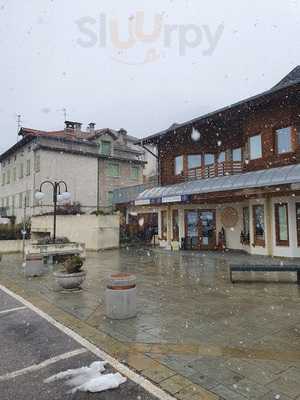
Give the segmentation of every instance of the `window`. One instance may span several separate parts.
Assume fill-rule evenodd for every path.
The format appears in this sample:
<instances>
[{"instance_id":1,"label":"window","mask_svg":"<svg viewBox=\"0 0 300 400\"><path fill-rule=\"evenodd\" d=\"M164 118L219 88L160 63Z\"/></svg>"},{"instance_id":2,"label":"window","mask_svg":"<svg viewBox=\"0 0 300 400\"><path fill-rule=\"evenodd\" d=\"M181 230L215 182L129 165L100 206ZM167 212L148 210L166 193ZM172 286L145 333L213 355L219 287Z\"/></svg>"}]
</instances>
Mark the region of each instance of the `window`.
<instances>
[{"instance_id":1,"label":"window","mask_svg":"<svg viewBox=\"0 0 300 400\"><path fill-rule=\"evenodd\" d=\"M111 155L111 142L109 141L101 141L101 154L109 156Z\"/></svg>"},{"instance_id":2,"label":"window","mask_svg":"<svg viewBox=\"0 0 300 400\"><path fill-rule=\"evenodd\" d=\"M242 160L242 152L241 148L237 148L232 150L232 161L237 162L241 162Z\"/></svg>"},{"instance_id":3,"label":"window","mask_svg":"<svg viewBox=\"0 0 300 400\"><path fill-rule=\"evenodd\" d=\"M276 238L276 242L277 246L289 246L289 234L288 213L288 204L286 203L281 203L279 204L275 204L275 216Z\"/></svg>"},{"instance_id":4,"label":"window","mask_svg":"<svg viewBox=\"0 0 300 400\"><path fill-rule=\"evenodd\" d=\"M29 176L30 176L31 172L31 162L32 161L28 160L26 162L26 175Z\"/></svg>"},{"instance_id":5,"label":"window","mask_svg":"<svg viewBox=\"0 0 300 400\"><path fill-rule=\"evenodd\" d=\"M113 191L109 191L108 193L107 191L107 201L110 206L113 204Z\"/></svg>"},{"instance_id":6,"label":"window","mask_svg":"<svg viewBox=\"0 0 300 400\"><path fill-rule=\"evenodd\" d=\"M300 247L300 203L296 203L296 212L297 228L297 237L298 247Z\"/></svg>"},{"instance_id":7,"label":"window","mask_svg":"<svg viewBox=\"0 0 300 400\"><path fill-rule=\"evenodd\" d=\"M250 242L250 220L249 207L244 207L243 210L243 225L242 240L242 244L249 244Z\"/></svg>"},{"instance_id":8,"label":"window","mask_svg":"<svg viewBox=\"0 0 300 400\"><path fill-rule=\"evenodd\" d=\"M19 193L19 208L23 208L23 193Z\"/></svg>"},{"instance_id":9,"label":"window","mask_svg":"<svg viewBox=\"0 0 300 400\"><path fill-rule=\"evenodd\" d=\"M19 179L22 179L24 176L24 166L22 162L19 166Z\"/></svg>"},{"instance_id":10,"label":"window","mask_svg":"<svg viewBox=\"0 0 300 400\"><path fill-rule=\"evenodd\" d=\"M205 166L213 165L215 161L214 158L214 154L205 154L204 156L204 160Z\"/></svg>"},{"instance_id":11,"label":"window","mask_svg":"<svg viewBox=\"0 0 300 400\"><path fill-rule=\"evenodd\" d=\"M167 240L167 211L162 211L161 214L161 237L163 240Z\"/></svg>"},{"instance_id":12,"label":"window","mask_svg":"<svg viewBox=\"0 0 300 400\"><path fill-rule=\"evenodd\" d=\"M201 155L188 155L188 169L192 169L201 167L202 162L201 159Z\"/></svg>"},{"instance_id":13,"label":"window","mask_svg":"<svg viewBox=\"0 0 300 400\"><path fill-rule=\"evenodd\" d=\"M264 211L264 206L262 205L255 205L257 206L253 206L253 219L254 239L254 244L260 246L264 247L265 245L265 232Z\"/></svg>"},{"instance_id":14,"label":"window","mask_svg":"<svg viewBox=\"0 0 300 400\"><path fill-rule=\"evenodd\" d=\"M173 210L172 213L172 230L173 234L172 237L173 241L179 241L179 215L178 210Z\"/></svg>"},{"instance_id":15,"label":"window","mask_svg":"<svg viewBox=\"0 0 300 400\"><path fill-rule=\"evenodd\" d=\"M249 141L250 145L250 159L253 160L257 159L262 158L262 141L261 134L260 134L258 135L257 135L250 137Z\"/></svg>"},{"instance_id":16,"label":"window","mask_svg":"<svg viewBox=\"0 0 300 400\"><path fill-rule=\"evenodd\" d=\"M281 154L293 151L292 150L291 131L291 127L287 127L287 128L280 129L276 131L276 142L277 154Z\"/></svg>"},{"instance_id":17,"label":"window","mask_svg":"<svg viewBox=\"0 0 300 400\"><path fill-rule=\"evenodd\" d=\"M17 179L17 171L15 166L13 169L13 182L15 183Z\"/></svg>"},{"instance_id":18,"label":"window","mask_svg":"<svg viewBox=\"0 0 300 400\"><path fill-rule=\"evenodd\" d=\"M221 152L220 154L219 152L218 159L218 163L222 163L225 162L226 158L226 154L225 152Z\"/></svg>"},{"instance_id":19,"label":"window","mask_svg":"<svg viewBox=\"0 0 300 400\"><path fill-rule=\"evenodd\" d=\"M6 182L8 184L10 184L11 174L10 170L7 171L6 179L7 177Z\"/></svg>"},{"instance_id":20,"label":"window","mask_svg":"<svg viewBox=\"0 0 300 400\"><path fill-rule=\"evenodd\" d=\"M140 175L140 171L139 167L135 166L132 166L131 169L131 178L135 180L138 180Z\"/></svg>"},{"instance_id":21,"label":"window","mask_svg":"<svg viewBox=\"0 0 300 400\"><path fill-rule=\"evenodd\" d=\"M35 154L34 165L35 163L34 168L36 173L39 172L40 172L40 156L39 154Z\"/></svg>"},{"instance_id":22,"label":"window","mask_svg":"<svg viewBox=\"0 0 300 400\"><path fill-rule=\"evenodd\" d=\"M107 175L110 177L119 177L120 175L120 167L118 163L108 163L107 166Z\"/></svg>"},{"instance_id":23,"label":"window","mask_svg":"<svg viewBox=\"0 0 300 400\"><path fill-rule=\"evenodd\" d=\"M26 207L30 207L30 198L31 192L29 191L28 190L25 194L26 198L25 196L25 205Z\"/></svg>"},{"instance_id":24,"label":"window","mask_svg":"<svg viewBox=\"0 0 300 400\"><path fill-rule=\"evenodd\" d=\"M15 196L12 196L12 213L14 216L15 212Z\"/></svg>"},{"instance_id":25,"label":"window","mask_svg":"<svg viewBox=\"0 0 300 400\"><path fill-rule=\"evenodd\" d=\"M176 157L174 161L175 173L176 177L178 175L181 175L183 172L183 156L179 156L177 157Z\"/></svg>"},{"instance_id":26,"label":"window","mask_svg":"<svg viewBox=\"0 0 300 400\"><path fill-rule=\"evenodd\" d=\"M5 184L5 181L6 175L4 172L2 175L2 186L6 185Z\"/></svg>"}]
</instances>

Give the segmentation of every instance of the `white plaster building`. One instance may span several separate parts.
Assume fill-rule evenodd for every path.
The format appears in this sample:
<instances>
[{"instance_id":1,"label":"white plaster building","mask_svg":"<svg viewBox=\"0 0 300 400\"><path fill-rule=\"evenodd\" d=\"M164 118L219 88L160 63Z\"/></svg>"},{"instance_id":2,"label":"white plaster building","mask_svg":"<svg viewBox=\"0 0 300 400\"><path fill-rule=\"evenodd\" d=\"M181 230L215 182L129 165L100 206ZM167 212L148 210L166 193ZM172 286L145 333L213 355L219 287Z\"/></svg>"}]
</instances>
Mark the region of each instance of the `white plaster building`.
<instances>
[{"instance_id":1,"label":"white plaster building","mask_svg":"<svg viewBox=\"0 0 300 400\"><path fill-rule=\"evenodd\" d=\"M138 139L127 134L124 129L119 130L105 129L96 130L93 123L89 124L87 131L82 131L80 123L66 121L65 130L49 132L24 128L20 129L21 140L2 154L0 158L0 209L4 215L4 209L8 216L16 216L18 221L23 218L25 201L26 201L26 215L30 216L52 211L52 200L49 186L42 189L49 192L41 204L36 202L34 195L44 180L56 181L63 180L67 183L72 203L80 202L83 212L90 212L111 207L113 191L116 188L141 184L145 179L145 151L140 147L134 144Z\"/></svg>"}]
</instances>

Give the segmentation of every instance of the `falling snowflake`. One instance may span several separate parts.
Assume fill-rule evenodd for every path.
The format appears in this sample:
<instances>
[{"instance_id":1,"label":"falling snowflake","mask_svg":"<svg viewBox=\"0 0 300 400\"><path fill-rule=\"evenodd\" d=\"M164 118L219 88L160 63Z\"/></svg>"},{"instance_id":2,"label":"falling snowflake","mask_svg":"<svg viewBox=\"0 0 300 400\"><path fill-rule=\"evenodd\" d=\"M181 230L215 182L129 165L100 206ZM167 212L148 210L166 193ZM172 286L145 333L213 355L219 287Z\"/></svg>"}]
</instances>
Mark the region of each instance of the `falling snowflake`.
<instances>
[{"instance_id":1,"label":"falling snowflake","mask_svg":"<svg viewBox=\"0 0 300 400\"><path fill-rule=\"evenodd\" d=\"M193 130L191 136L192 140L195 141L199 141L201 137L201 136L200 132L193 128Z\"/></svg>"}]
</instances>

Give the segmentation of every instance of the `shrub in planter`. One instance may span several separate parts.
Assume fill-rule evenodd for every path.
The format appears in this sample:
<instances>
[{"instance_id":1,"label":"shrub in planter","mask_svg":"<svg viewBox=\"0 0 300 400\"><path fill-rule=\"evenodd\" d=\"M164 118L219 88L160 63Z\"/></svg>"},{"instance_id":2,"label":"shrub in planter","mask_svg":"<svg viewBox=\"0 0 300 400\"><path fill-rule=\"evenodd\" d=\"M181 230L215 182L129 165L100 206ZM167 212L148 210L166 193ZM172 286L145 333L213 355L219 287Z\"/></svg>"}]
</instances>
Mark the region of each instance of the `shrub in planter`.
<instances>
[{"instance_id":1,"label":"shrub in planter","mask_svg":"<svg viewBox=\"0 0 300 400\"><path fill-rule=\"evenodd\" d=\"M80 273L83 265L83 259L79 256L73 256L71 257L70 257L64 262L64 266L65 270L68 274Z\"/></svg>"},{"instance_id":2,"label":"shrub in planter","mask_svg":"<svg viewBox=\"0 0 300 400\"><path fill-rule=\"evenodd\" d=\"M54 242L53 238L49 237L47 237L37 240L37 244L40 245L49 245L54 244ZM55 244L65 244L70 243L70 240L66 237L57 237L55 241Z\"/></svg>"},{"instance_id":3,"label":"shrub in planter","mask_svg":"<svg viewBox=\"0 0 300 400\"><path fill-rule=\"evenodd\" d=\"M64 271L60 272L55 272L54 275L57 282L59 286L60 286L64 289L80 289L81 284L83 283L86 277L86 272L82 268L84 260L79 256L72 256L67 259L64 263Z\"/></svg>"}]
</instances>

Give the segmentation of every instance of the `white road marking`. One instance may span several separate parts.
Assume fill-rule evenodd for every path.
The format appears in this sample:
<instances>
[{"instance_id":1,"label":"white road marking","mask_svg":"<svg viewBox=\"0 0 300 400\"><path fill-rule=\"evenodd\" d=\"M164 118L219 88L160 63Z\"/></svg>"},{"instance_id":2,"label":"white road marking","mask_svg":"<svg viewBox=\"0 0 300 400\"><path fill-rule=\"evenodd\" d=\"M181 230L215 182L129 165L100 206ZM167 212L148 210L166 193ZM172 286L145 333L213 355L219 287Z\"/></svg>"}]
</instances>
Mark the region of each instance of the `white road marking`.
<instances>
[{"instance_id":1,"label":"white road marking","mask_svg":"<svg viewBox=\"0 0 300 400\"><path fill-rule=\"evenodd\" d=\"M89 351L85 348L81 348L76 350L59 355L44 361L42 363L33 365L4 375L0 376L0 382L9 380L25 374L37 371L46 367L59 361L68 359L81 354L88 352Z\"/></svg>"},{"instance_id":2,"label":"white road marking","mask_svg":"<svg viewBox=\"0 0 300 400\"><path fill-rule=\"evenodd\" d=\"M10 313L16 311L23 310L27 308L26 306L23 306L19 307L8 309L1 311L0 310L0 315L3 314Z\"/></svg>"},{"instance_id":3,"label":"white road marking","mask_svg":"<svg viewBox=\"0 0 300 400\"><path fill-rule=\"evenodd\" d=\"M63 325L55 320L50 316L38 308L28 301L24 299L20 296L11 291L4 286L0 284L0 289L14 298L21 302L33 311L49 322L51 324L72 338L91 352L96 355L103 360L105 360L116 370L124 375L132 381L139 385L152 395L156 397L160 400L176 400L174 397L166 393L161 389L153 384L149 381L143 377L139 375L117 360L105 352L101 350L78 334Z\"/></svg>"}]
</instances>

